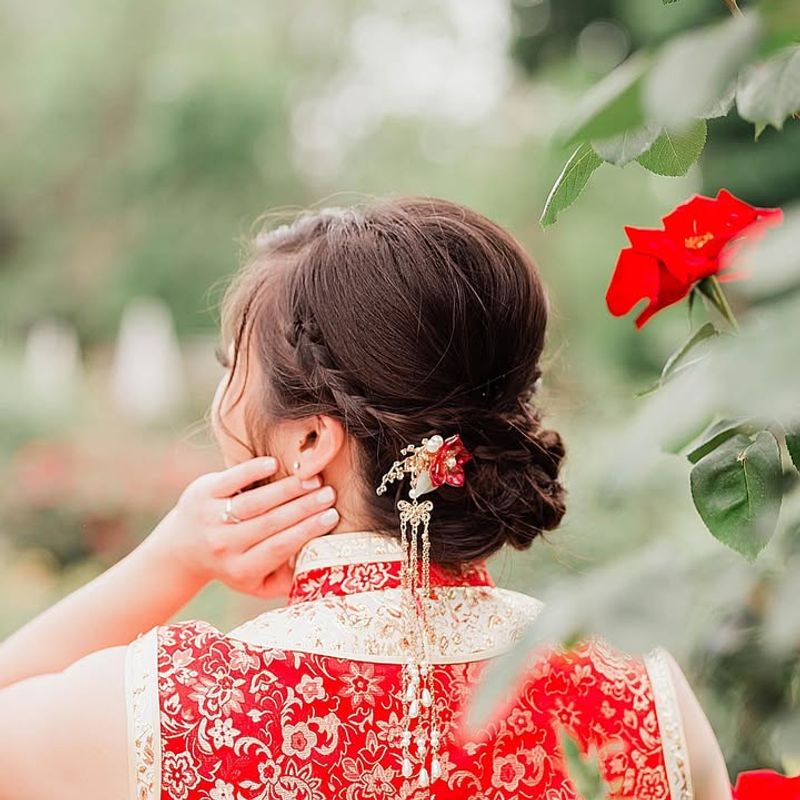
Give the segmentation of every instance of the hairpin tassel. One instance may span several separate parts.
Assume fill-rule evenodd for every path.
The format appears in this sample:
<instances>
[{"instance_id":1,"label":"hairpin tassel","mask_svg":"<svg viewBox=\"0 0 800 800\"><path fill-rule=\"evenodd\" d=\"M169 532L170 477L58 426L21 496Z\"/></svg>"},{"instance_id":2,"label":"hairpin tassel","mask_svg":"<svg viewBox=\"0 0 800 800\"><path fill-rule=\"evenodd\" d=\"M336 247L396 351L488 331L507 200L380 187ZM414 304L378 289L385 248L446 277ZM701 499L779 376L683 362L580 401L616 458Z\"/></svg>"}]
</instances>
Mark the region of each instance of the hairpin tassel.
<instances>
[{"instance_id":1,"label":"hairpin tassel","mask_svg":"<svg viewBox=\"0 0 800 800\"><path fill-rule=\"evenodd\" d=\"M413 777L412 742L416 745L416 758L419 764L417 783L423 789L442 776L439 752L441 739L436 706L430 648L433 642L428 606L431 600L430 583L430 520L433 503L429 500L420 502L419 498L444 485L463 486L465 479L463 465L472 458L457 433L445 439L437 433L422 440L420 445L409 444L400 451L403 458L396 461L382 479L376 491L378 495L385 493L389 483L410 476L409 501L400 499L397 503L400 520L401 545L404 557L401 567L401 601L408 653L402 672L401 695L403 710L401 741L401 773L404 778Z\"/></svg>"}]
</instances>

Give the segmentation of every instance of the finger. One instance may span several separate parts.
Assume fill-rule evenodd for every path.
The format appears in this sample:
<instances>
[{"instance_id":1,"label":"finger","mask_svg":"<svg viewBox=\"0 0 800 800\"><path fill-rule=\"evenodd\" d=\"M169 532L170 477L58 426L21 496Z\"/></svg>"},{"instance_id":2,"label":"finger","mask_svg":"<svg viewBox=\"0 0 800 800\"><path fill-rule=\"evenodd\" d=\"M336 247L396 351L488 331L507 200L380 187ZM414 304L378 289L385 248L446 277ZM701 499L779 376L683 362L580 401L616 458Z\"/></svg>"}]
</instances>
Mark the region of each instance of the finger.
<instances>
[{"instance_id":1,"label":"finger","mask_svg":"<svg viewBox=\"0 0 800 800\"><path fill-rule=\"evenodd\" d=\"M339 521L339 515L335 508L330 508L320 513L308 518L255 545L234 559L234 567L245 574L262 576L273 571L303 547L308 541L333 529Z\"/></svg>"},{"instance_id":2,"label":"finger","mask_svg":"<svg viewBox=\"0 0 800 800\"><path fill-rule=\"evenodd\" d=\"M269 477L276 472L278 465L277 460L272 457L261 457L245 461L216 474L216 478L212 486L212 492L215 497L225 498L235 494L242 489L256 481Z\"/></svg>"},{"instance_id":3,"label":"finger","mask_svg":"<svg viewBox=\"0 0 800 800\"><path fill-rule=\"evenodd\" d=\"M272 537L333 505L336 496L333 487L327 486L274 507L259 515L243 521L223 532L231 548L235 550L244 551L264 540ZM238 503L234 508L237 517L240 513Z\"/></svg>"},{"instance_id":4,"label":"finger","mask_svg":"<svg viewBox=\"0 0 800 800\"><path fill-rule=\"evenodd\" d=\"M255 587L252 593L260 597L272 599L279 597L288 597L291 589L294 578L294 569L290 562L284 562L277 570L263 576L259 585Z\"/></svg>"},{"instance_id":5,"label":"finger","mask_svg":"<svg viewBox=\"0 0 800 800\"><path fill-rule=\"evenodd\" d=\"M245 520L262 515L312 491L321 487L321 480L319 475L304 481L295 476L288 476L263 486L245 491L235 496L232 500L232 509L235 516L241 520Z\"/></svg>"}]
</instances>

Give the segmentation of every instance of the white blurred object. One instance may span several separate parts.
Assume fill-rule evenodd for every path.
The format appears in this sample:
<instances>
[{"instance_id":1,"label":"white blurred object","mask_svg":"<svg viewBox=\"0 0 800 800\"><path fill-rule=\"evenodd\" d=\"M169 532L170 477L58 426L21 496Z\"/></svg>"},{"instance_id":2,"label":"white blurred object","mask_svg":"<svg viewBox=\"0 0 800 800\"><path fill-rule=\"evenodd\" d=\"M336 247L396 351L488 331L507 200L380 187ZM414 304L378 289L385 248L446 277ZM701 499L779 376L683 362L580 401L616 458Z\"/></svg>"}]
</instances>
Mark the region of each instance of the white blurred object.
<instances>
[{"instance_id":1,"label":"white blurred object","mask_svg":"<svg viewBox=\"0 0 800 800\"><path fill-rule=\"evenodd\" d=\"M32 327L27 337L24 353L23 368L24 379L35 401L49 405L56 405L66 402L79 384L83 374L78 338L74 328L68 324L54 319L41 321Z\"/></svg>"},{"instance_id":2,"label":"white blurred object","mask_svg":"<svg viewBox=\"0 0 800 800\"><path fill-rule=\"evenodd\" d=\"M472 126L487 120L499 105L511 85L513 73L507 52L512 29L510 5L504 0L417 0L399 4L378 0L367 2L347 33L346 60L314 96L299 97L292 114L293 158L299 170L313 179L335 175L348 155L353 151L389 117L434 119L452 126Z\"/></svg>"},{"instance_id":3,"label":"white blurred object","mask_svg":"<svg viewBox=\"0 0 800 800\"><path fill-rule=\"evenodd\" d=\"M185 394L185 379L181 354L170 310L161 300L148 298L139 298L130 302L123 314L112 367L112 394L117 407L128 416L142 422L150 422L165 416L177 408Z\"/></svg>"}]
</instances>

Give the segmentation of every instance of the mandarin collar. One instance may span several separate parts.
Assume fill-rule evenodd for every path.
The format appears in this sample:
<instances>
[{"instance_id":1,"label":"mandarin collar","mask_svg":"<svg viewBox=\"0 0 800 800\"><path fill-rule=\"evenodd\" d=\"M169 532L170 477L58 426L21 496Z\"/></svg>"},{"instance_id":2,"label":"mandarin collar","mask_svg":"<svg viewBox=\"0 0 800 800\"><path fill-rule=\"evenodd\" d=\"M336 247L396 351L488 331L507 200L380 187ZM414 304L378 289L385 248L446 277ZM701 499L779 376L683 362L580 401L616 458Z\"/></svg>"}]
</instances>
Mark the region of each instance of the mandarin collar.
<instances>
[{"instance_id":1,"label":"mandarin collar","mask_svg":"<svg viewBox=\"0 0 800 800\"><path fill-rule=\"evenodd\" d=\"M327 534L315 538L305 544L298 553L289 595L289 604L320 598L326 595L341 595L399 587L403 550L399 539L379 531L363 530ZM484 560L464 566L459 573L453 573L432 562L430 566L431 587L441 586L478 585L495 586Z\"/></svg>"}]
</instances>

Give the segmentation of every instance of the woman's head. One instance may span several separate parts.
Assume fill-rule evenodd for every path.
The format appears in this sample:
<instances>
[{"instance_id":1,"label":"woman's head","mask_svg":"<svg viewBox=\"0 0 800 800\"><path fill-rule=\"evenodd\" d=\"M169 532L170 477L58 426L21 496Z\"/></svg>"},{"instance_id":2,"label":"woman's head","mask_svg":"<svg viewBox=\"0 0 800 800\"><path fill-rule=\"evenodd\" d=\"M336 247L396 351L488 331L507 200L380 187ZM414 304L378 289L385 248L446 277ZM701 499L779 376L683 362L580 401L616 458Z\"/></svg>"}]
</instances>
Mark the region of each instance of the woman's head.
<instances>
[{"instance_id":1,"label":"woman's head","mask_svg":"<svg viewBox=\"0 0 800 800\"><path fill-rule=\"evenodd\" d=\"M232 355L230 379L224 381L215 404L218 427L230 460L240 457L268 452L301 463L298 473L345 467L351 500L357 500L361 527L396 532L395 491L378 497L374 490L403 447L430 435L458 433L475 458L467 464L464 488L445 486L436 491L431 527L431 557L442 564L457 565L487 556L505 544L525 548L537 535L558 525L564 512L564 492L557 478L564 451L559 434L542 428L533 399L546 330L547 300L535 266L515 237L477 212L446 200L424 197L381 199L359 207L302 213L294 222L257 237L247 265L229 289L223 308L223 331ZM239 445L224 433L233 430Z\"/></svg>"}]
</instances>

